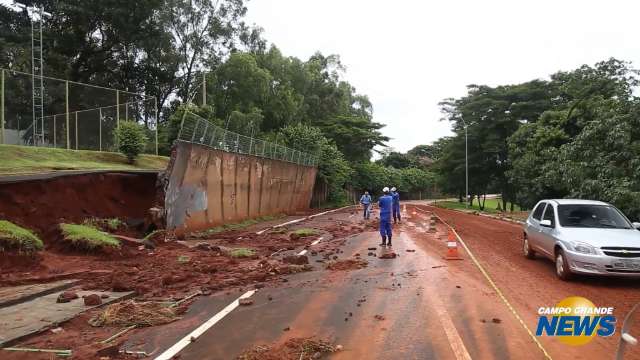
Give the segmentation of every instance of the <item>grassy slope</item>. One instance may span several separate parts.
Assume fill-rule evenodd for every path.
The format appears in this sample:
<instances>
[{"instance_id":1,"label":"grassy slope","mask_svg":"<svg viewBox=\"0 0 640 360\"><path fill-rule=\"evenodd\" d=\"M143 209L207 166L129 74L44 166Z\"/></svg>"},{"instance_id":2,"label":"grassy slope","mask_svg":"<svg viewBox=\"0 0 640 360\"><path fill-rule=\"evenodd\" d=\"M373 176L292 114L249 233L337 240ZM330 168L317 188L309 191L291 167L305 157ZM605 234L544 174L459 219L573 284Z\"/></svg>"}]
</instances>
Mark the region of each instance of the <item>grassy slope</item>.
<instances>
[{"instance_id":1,"label":"grassy slope","mask_svg":"<svg viewBox=\"0 0 640 360\"><path fill-rule=\"evenodd\" d=\"M165 169L168 162L168 157L149 155L141 155L135 164L128 164L124 155L117 153L80 150L72 150L34 147L7 145L0 145L0 174L16 174L45 172L57 170L122 170L145 169Z\"/></svg>"},{"instance_id":2,"label":"grassy slope","mask_svg":"<svg viewBox=\"0 0 640 360\"><path fill-rule=\"evenodd\" d=\"M452 209L466 209L465 203L461 203L457 201L438 201L437 204L439 206ZM485 204L484 212L491 213L497 213L500 211L496 210L498 203L498 199L486 199ZM481 211L478 204L477 199L474 199L473 205L467 209ZM520 211L520 207L518 205L514 205L514 212ZM506 210L508 210L510 205L509 203Z\"/></svg>"}]
</instances>

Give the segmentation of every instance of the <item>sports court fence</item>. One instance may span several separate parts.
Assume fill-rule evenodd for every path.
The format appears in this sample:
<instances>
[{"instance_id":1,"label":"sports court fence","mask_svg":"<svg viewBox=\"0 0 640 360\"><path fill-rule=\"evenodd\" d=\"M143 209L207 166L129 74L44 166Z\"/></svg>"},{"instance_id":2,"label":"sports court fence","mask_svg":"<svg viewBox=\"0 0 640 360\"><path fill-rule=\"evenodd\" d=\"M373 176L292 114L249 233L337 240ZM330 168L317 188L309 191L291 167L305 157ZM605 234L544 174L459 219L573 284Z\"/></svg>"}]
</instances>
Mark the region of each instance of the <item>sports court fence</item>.
<instances>
[{"instance_id":1,"label":"sports court fence","mask_svg":"<svg viewBox=\"0 0 640 360\"><path fill-rule=\"evenodd\" d=\"M184 116L178 136L178 140L204 145L212 148L230 152L251 155L266 158L294 163L306 166L317 166L317 157L307 153L280 145L233 132L216 125L194 113L187 111Z\"/></svg>"},{"instance_id":2,"label":"sports court fence","mask_svg":"<svg viewBox=\"0 0 640 360\"><path fill-rule=\"evenodd\" d=\"M0 68L0 144L23 145L82 150L115 151L116 145L114 133L121 121L130 120L146 125L148 141L145 153L157 153L157 126L158 112L155 98L142 94L43 76L42 80L43 96L37 96L40 90L34 92L34 84L39 88L40 76L22 72Z\"/></svg>"}]
</instances>

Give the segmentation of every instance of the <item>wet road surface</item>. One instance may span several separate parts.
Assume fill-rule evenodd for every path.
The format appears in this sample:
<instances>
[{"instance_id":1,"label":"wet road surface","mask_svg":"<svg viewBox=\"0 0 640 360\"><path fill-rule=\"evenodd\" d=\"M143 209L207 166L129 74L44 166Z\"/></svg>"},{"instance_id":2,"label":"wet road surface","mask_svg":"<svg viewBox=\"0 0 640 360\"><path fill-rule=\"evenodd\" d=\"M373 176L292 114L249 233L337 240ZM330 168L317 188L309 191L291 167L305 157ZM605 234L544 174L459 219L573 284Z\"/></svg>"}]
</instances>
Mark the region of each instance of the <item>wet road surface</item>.
<instances>
[{"instance_id":1,"label":"wet road surface","mask_svg":"<svg viewBox=\"0 0 640 360\"><path fill-rule=\"evenodd\" d=\"M430 216L409 206L404 212L404 223L394 227L394 246L392 250L379 248L379 233L371 231L347 238L338 260L360 258L368 261L368 266L362 269L342 271L325 270L317 255L308 257L316 270L291 276L280 286L259 289L252 297L253 305L236 308L179 353L181 359L230 359L260 344L278 344L295 337L315 337L342 345L344 350L331 355L335 359L543 359L544 355L467 258L461 261L448 261L441 259L446 250L446 227L438 223L435 232L429 232ZM248 289L240 289L236 292L214 295L197 299L183 319L175 323L141 332L129 341L129 349L151 352L157 356L235 300ZM380 259L379 255L393 251L400 255L394 259ZM357 222L359 217L343 213L342 218ZM368 256L373 251L377 256Z\"/></svg>"}]
</instances>

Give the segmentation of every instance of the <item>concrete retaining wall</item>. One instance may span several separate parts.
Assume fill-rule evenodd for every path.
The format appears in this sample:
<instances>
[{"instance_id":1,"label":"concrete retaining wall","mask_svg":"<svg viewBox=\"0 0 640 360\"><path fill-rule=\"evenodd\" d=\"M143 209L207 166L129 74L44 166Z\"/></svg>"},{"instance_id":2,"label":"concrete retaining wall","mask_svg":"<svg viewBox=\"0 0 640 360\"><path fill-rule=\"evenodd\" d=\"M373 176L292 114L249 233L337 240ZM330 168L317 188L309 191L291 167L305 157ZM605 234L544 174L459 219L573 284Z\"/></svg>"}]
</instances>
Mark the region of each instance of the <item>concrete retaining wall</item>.
<instances>
[{"instance_id":1,"label":"concrete retaining wall","mask_svg":"<svg viewBox=\"0 0 640 360\"><path fill-rule=\"evenodd\" d=\"M169 182L165 197L165 205L167 213L167 228L180 233L198 230L266 215L295 212L309 208L317 169L292 163L246 155L225 152L190 143L177 142L172 165L168 170Z\"/></svg>"}]
</instances>

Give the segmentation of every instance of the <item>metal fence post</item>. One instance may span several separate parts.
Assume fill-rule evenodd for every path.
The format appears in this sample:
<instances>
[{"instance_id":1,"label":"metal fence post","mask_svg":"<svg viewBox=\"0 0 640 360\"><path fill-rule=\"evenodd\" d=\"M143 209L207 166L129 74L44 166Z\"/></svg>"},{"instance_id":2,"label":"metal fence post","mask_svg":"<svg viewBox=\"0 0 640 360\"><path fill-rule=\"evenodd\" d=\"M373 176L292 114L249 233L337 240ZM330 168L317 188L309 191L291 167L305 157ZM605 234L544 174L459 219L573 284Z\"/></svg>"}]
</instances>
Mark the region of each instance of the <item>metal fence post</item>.
<instances>
[{"instance_id":1,"label":"metal fence post","mask_svg":"<svg viewBox=\"0 0 640 360\"><path fill-rule=\"evenodd\" d=\"M119 105L119 91L120 90L116 89L116 127L119 128L120 112Z\"/></svg>"},{"instance_id":2,"label":"metal fence post","mask_svg":"<svg viewBox=\"0 0 640 360\"><path fill-rule=\"evenodd\" d=\"M155 122L155 154L158 155L158 136L159 124L159 120L158 107L157 98L154 98Z\"/></svg>"},{"instance_id":3,"label":"metal fence post","mask_svg":"<svg viewBox=\"0 0 640 360\"><path fill-rule=\"evenodd\" d=\"M53 140L54 148L58 147L57 146L56 131L56 116L54 113L53 118Z\"/></svg>"},{"instance_id":4,"label":"metal fence post","mask_svg":"<svg viewBox=\"0 0 640 360\"><path fill-rule=\"evenodd\" d=\"M102 123L102 108L99 108L99 151L102 151L102 131L101 127Z\"/></svg>"},{"instance_id":5,"label":"metal fence post","mask_svg":"<svg viewBox=\"0 0 640 360\"><path fill-rule=\"evenodd\" d=\"M199 119L195 119L197 120L195 125L191 139L192 144L194 141L198 126L198 125L200 121Z\"/></svg>"},{"instance_id":6,"label":"metal fence post","mask_svg":"<svg viewBox=\"0 0 640 360\"><path fill-rule=\"evenodd\" d=\"M66 131L66 149L70 149L69 128L69 82L65 80L65 111Z\"/></svg>"},{"instance_id":7,"label":"metal fence post","mask_svg":"<svg viewBox=\"0 0 640 360\"><path fill-rule=\"evenodd\" d=\"M202 98L202 105L205 106L206 104L206 83L206 72L203 72L202 92L203 97Z\"/></svg>"},{"instance_id":8,"label":"metal fence post","mask_svg":"<svg viewBox=\"0 0 640 360\"><path fill-rule=\"evenodd\" d=\"M77 151L78 149L78 113L76 110L75 115L75 147Z\"/></svg>"},{"instance_id":9,"label":"metal fence post","mask_svg":"<svg viewBox=\"0 0 640 360\"><path fill-rule=\"evenodd\" d=\"M236 152L239 152L240 148L239 138L240 140L240 135L241 134L237 133L236 140Z\"/></svg>"},{"instance_id":10,"label":"metal fence post","mask_svg":"<svg viewBox=\"0 0 640 360\"><path fill-rule=\"evenodd\" d=\"M4 84L5 76L4 69L0 69L0 144L4 144L4 134L5 122L4 99ZM18 130L18 135L19 133L19 128Z\"/></svg>"}]
</instances>

